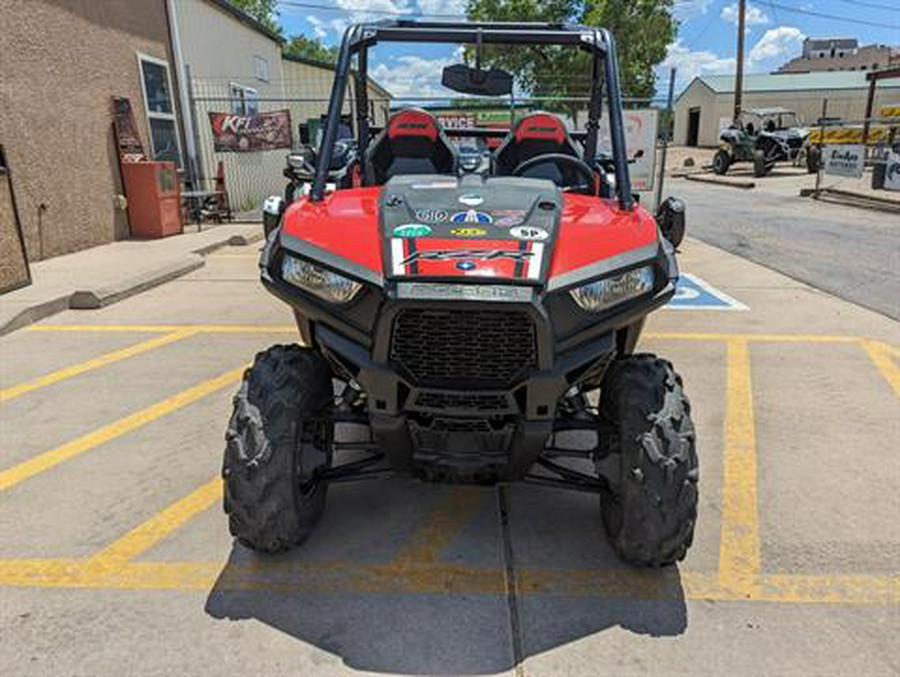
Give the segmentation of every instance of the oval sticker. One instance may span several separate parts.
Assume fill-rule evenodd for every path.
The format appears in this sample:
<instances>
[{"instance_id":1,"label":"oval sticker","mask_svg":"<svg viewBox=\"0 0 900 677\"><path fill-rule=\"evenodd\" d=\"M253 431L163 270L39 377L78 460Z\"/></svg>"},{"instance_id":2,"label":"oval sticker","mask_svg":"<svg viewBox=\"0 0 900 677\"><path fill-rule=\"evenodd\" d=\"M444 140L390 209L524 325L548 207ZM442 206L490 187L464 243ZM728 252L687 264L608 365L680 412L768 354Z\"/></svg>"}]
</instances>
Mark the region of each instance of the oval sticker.
<instances>
[{"instance_id":1,"label":"oval sticker","mask_svg":"<svg viewBox=\"0 0 900 677\"><path fill-rule=\"evenodd\" d=\"M412 238L428 236L432 233L432 228L425 224L406 224L398 226L393 229L393 236L403 238Z\"/></svg>"},{"instance_id":2,"label":"oval sticker","mask_svg":"<svg viewBox=\"0 0 900 677\"><path fill-rule=\"evenodd\" d=\"M443 209L427 208L420 209L415 212L416 218L421 221L434 222L443 222L448 220L449 216L449 212Z\"/></svg>"},{"instance_id":3,"label":"oval sticker","mask_svg":"<svg viewBox=\"0 0 900 677\"><path fill-rule=\"evenodd\" d=\"M549 237L549 233L544 229L532 226L519 226L513 228L509 231L510 235L520 240L533 241L543 241Z\"/></svg>"},{"instance_id":4,"label":"oval sticker","mask_svg":"<svg viewBox=\"0 0 900 677\"><path fill-rule=\"evenodd\" d=\"M462 228L455 228L451 229L450 233L455 236L460 237L481 237L487 234L487 231L481 228L468 228L464 227Z\"/></svg>"},{"instance_id":5,"label":"oval sticker","mask_svg":"<svg viewBox=\"0 0 900 677\"><path fill-rule=\"evenodd\" d=\"M458 200L461 203L472 207L477 206L483 203L483 196L476 194L464 194L459 197Z\"/></svg>"}]
</instances>

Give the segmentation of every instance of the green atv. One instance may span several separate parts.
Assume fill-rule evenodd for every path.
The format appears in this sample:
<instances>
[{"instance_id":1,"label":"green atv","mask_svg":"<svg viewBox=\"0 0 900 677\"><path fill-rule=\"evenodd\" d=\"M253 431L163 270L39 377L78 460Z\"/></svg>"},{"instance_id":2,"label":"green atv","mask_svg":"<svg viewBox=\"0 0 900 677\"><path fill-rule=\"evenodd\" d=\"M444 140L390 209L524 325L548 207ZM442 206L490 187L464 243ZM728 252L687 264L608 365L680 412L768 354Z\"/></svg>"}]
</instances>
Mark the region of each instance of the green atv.
<instances>
[{"instance_id":1,"label":"green atv","mask_svg":"<svg viewBox=\"0 0 900 677\"><path fill-rule=\"evenodd\" d=\"M726 174L730 166L737 162L753 162L754 177L762 177L769 173L776 163L798 160L809 134L809 129L800 126L795 112L777 106L776 108L752 109L743 112L737 122L721 133L720 146L713 158L713 171L720 175Z\"/></svg>"}]
</instances>

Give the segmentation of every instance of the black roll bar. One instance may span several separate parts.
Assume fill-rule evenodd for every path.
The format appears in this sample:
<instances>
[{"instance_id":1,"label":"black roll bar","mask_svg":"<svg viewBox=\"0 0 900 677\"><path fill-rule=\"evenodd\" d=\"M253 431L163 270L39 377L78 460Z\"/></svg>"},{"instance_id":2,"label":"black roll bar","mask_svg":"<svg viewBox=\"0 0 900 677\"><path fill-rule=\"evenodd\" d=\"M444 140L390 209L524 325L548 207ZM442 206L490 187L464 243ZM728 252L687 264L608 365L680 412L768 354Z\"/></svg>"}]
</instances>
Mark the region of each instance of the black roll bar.
<instances>
[{"instance_id":1,"label":"black roll bar","mask_svg":"<svg viewBox=\"0 0 900 677\"><path fill-rule=\"evenodd\" d=\"M324 198L326 183L340 120L352 57L358 53L356 105L357 131L360 143L360 154L364 155L370 131L367 108L368 48L380 41L397 42L434 42L467 43L479 40L486 44L549 44L577 46L593 54L592 85L585 153L591 159L596 155L601 91L598 82L597 60L604 55L606 85L608 93L609 121L619 205L622 210L631 210L633 206L625 145L624 125L621 108L618 68L614 39L608 30L567 24L496 22L451 23L447 22L418 22L406 20L386 20L378 22L351 25L344 34L335 70L335 77L329 102L329 109L310 195L310 201L318 202Z\"/></svg>"}]
</instances>

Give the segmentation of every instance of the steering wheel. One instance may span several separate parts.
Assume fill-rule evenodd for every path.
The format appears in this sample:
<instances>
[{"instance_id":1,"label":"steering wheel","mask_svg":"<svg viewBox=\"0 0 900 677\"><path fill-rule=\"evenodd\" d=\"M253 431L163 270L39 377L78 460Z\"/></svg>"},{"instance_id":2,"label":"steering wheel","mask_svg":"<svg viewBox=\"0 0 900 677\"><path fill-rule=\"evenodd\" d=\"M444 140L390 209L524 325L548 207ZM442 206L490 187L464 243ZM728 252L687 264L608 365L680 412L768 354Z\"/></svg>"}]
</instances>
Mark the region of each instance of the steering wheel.
<instances>
[{"instance_id":1,"label":"steering wheel","mask_svg":"<svg viewBox=\"0 0 900 677\"><path fill-rule=\"evenodd\" d=\"M535 156L522 162L512 171L512 176L522 176L529 170L541 164L552 163L558 165L564 165L574 170L586 180L586 186L592 189L595 183L595 177L594 172L589 165L579 158L574 156L561 153L548 153ZM567 186L566 189L571 188L575 188L575 186Z\"/></svg>"}]
</instances>

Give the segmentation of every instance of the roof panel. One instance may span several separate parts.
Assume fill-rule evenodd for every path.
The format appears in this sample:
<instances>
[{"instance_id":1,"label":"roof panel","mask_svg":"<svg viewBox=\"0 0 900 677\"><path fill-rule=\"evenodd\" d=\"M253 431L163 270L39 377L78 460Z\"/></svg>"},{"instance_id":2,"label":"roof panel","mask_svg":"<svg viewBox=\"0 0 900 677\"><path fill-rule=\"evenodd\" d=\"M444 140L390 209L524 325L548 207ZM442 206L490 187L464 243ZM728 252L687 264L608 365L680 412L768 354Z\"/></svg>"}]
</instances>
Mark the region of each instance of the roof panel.
<instances>
[{"instance_id":1,"label":"roof panel","mask_svg":"<svg viewBox=\"0 0 900 677\"><path fill-rule=\"evenodd\" d=\"M744 75L744 92L813 90L867 89L866 71L828 71L809 73L749 74ZM730 93L734 91L734 75L701 75L696 78L718 93ZM900 87L900 77L879 81L878 89Z\"/></svg>"}]
</instances>

